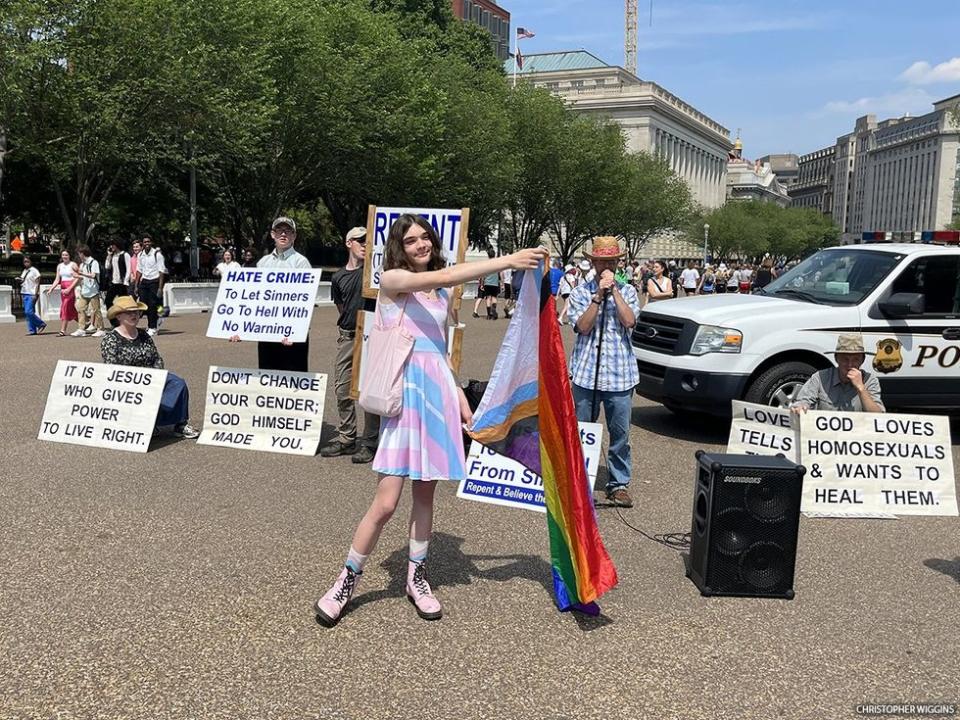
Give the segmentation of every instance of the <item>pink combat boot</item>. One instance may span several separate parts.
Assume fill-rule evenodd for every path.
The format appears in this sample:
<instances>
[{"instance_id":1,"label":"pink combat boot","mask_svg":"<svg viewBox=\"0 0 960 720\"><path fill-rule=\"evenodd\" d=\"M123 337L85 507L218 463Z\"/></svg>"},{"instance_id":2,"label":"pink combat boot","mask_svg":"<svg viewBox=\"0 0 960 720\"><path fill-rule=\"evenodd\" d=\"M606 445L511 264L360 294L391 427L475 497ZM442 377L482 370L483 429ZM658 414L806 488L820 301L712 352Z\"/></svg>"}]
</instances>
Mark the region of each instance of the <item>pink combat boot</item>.
<instances>
[{"instance_id":1,"label":"pink combat boot","mask_svg":"<svg viewBox=\"0 0 960 720\"><path fill-rule=\"evenodd\" d=\"M442 616L442 610L440 602L433 596L431 588L425 577L425 562L408 561L408 572L406 590L408 598L414 605L419 616L426 620L439 620Z\"/></svg>"},{"instance_id":2,"label":"pink combat boot","mask_svg":"<svg viewBox=\"0 0 960 720\"><path fill-rule=\"evenodd\" d=\"M334 584L323 597L317 600L314 607L318 622L327 627L333 627L338 621L344 608L351 598L362 574L355 572L350 568L345 566Z\"/></svg>"}]
</instances>

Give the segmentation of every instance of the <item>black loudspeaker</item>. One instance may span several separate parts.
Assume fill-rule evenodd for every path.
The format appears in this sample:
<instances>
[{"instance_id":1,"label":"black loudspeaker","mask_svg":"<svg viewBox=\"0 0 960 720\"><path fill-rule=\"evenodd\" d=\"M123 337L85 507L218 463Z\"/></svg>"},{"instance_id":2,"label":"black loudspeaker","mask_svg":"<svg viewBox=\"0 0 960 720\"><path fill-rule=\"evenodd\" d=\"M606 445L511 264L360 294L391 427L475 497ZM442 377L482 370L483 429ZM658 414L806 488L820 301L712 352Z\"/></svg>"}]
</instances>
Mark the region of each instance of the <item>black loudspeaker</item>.
<instances>
[{"instance_id":1,"label":"black loudspeaker","mask_svg":"<svg viewBox=\"0 0 960 720\"><path fill-rule=\"evenodd\" d=\"M709 454L701 450L696 453L697 467L694 495L688 575L703 595L766 597L792 599L804 467L795 464L782 456Z\"/></svg>"}]
</instances>

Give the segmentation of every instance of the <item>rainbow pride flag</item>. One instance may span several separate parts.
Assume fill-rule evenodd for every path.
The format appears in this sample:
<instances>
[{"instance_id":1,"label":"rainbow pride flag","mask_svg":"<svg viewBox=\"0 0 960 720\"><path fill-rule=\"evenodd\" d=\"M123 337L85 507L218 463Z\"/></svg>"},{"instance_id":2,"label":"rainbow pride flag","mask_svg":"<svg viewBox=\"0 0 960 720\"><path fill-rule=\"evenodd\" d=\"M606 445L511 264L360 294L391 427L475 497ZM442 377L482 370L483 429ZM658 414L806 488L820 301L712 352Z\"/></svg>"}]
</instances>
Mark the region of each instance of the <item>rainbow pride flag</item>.
<instances>
[{"instance_id":1,"label":"rainbow pride flag","mask_svg":"<svg viewBox=\"0 0 960 720\"><path fill-rule=\"evenodd\" d=\"M546 505L556 605L561 611L576 610L598 615L597 598L617 584L617 573L599 534L582 450L554 299L542 268L524 273L516 309L499 352L488 387L476 411L469 435L484 445L523 464L542 477Z\"/></svg>"}]
</instances>

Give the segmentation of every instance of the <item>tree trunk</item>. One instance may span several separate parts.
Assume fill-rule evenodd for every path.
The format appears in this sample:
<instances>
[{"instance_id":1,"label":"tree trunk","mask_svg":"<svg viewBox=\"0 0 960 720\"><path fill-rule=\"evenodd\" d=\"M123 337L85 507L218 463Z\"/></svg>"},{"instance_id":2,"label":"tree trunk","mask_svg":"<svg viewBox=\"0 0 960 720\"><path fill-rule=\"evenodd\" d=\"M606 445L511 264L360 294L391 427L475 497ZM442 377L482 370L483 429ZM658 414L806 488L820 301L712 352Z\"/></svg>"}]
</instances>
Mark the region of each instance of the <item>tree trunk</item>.
<instances>
[{"instance_id":1,"label":"tree trunk","mask_svg":"<svg viewBox=\"0 0 960 720\"><path fill-rule=\"evenodd\" d=\"M6 128L0 125L0 217L2 217L2 199L3 195L2 190L4 174L5 160L7 153L7 137Z\"/></svg>"}]
</instances>

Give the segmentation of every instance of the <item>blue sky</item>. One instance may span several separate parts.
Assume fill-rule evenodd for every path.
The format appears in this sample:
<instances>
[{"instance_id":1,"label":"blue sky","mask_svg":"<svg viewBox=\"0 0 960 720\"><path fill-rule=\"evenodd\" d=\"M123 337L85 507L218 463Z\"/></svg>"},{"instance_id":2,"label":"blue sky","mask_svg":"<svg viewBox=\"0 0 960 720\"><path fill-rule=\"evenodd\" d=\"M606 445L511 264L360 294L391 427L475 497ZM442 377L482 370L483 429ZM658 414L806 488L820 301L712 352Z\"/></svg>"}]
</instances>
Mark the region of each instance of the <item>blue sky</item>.
<instances>
[{"instance_id":1,"label":"blue sky","mask_svg":"<svg viewBox=\"0 0 960 720\"><path fill-rule=\"evenodd\" d=\"M880 119L930 112L934 101L960 93L960 0L654 0L651 27L648 0L639 0L638 75L658 83L729 129L733 138L740 127L745 156L752 158L775 152L805 153L834 143L837 136L852 130L855 118L872 112ZM624 0L502 0L501 5L511 12L513 27L522 26L535 32L537 37L521 41L524 54L585 48L612 64L623 64Z\"/></svg>"}]
</instances>

